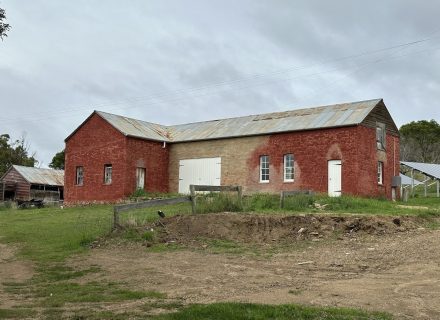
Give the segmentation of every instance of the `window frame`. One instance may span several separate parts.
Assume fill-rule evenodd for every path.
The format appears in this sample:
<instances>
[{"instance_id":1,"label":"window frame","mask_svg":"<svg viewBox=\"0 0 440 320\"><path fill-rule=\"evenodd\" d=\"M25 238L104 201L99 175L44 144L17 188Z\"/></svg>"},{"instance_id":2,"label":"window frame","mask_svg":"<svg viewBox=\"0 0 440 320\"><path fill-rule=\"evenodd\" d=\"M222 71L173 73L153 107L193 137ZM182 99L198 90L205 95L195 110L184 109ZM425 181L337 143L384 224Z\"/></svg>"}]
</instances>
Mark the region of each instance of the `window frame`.
<instances>
[{"instance_id":1,"label":"window frame","mask_svg":"<svg viewBox=\"0 0 440 320\"><path fill-rule=\"evenodd\" d=\"M292 153L288 153L283 156L283 181L286 182L294 182L295 176L295 171L294 167L295 163L294 155ZM290 175L291 173L292 178L286 178L287 176L287 170L288 168L291 169ZM288 161L289 162L291 162L291 166L287 166ZM291 158L289 161L288 157L292 157Z\"/></svg>"},{"instance_id":2,"label":"window frame","mask_svg":"<svg viewBox=\"0 0 440 320\"><path fill-rule=\"evenodd\" d=\"M382 161L378 161L377 176L377 180L379 185L383 185L384 163Z\"/></svg>"},{"instance_id":3,"label":"window frame","mask_svg":"<svg viewBox=\"0 0 440 320\"><path fill-rule=\"evenodd\" d=\"M385 123L377 122L376 123L376 145L378 150L385 150L386 148L386 127Z\"/></svg>"},{"instance_id":4,"label":"window frame","mask_svg":"<svg viewBox=\"0 0 440 320\"><path fill-rule=\"evenodd\" d=\"M105 164L104 167L104 184L107 185L111 185L112 183L112 164Z\"/></svg>"},{"instance_id":5,"label":"window frame","mask_svg":"<svg viewBox=\"0 0 440 320\"><path fill-rule=\"evenodd\" d=\"M76 166L75 175L75 185L78 186L83 186L84 184L84 167L82 166Z\"/></svg>"},{"instance_id":6,"label":"window frame","mask_svg":"<svg viewBox=\"0 0 440 320\"><path fill-rule=\"evenodd\" d=\"M270 181L270 159L268 155L261 155L260 158L260 169L259 171L260 183L269 183ZM267 173L263 173L263 171L267 170ZM264 179L262 178L266 178L267 175L267 179ZM264 168L263 166L264 164Z\"/></svg>"}]
</instances>

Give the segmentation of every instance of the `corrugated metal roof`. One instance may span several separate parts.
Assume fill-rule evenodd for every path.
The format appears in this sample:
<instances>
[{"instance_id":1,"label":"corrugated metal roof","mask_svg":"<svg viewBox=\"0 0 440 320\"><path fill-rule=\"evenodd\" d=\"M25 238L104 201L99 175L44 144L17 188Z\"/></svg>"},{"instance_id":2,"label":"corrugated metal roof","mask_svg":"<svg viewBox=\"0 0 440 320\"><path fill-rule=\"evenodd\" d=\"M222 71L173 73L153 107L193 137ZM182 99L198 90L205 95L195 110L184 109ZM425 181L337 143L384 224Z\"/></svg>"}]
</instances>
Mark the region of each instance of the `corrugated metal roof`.
<instances>
[{"instance_id":1,"label":"corrugated metal roof","mask_svg":"<svg viewBox=\"0 0 440 320\"><path fill-rule=\"evenodd\" d=\"M400 163L412 168L413 168L433 178L440 179L440 164L421 163L415 162L411 162L401 161Z\"/></svg>"},{"instance_id":2,"label":"corrugated metal roof","mask_svg":"<svg viewBox=\"0 0 440 320\"><path fill-rule=\"evenodd\" d=\"M267 134L294 131L298 131L354 125L361 123L370 112L383 100L375 99L363 101L287 111L208 121L170 126L164 126L98 111L97 113L125 135L147 139L171 142L177 142L214 139Z\"/></svg>"},{"instance_id":3,"label":"corrugated metal roof","mask_svg":"<svg viewBox=\"0 0 440 320\"><path fill-rule=\"evenodd\" d=\"M408 176L401 173L400 174L401 180L401 184L404 185L412 185L412 178ZM414 185L418 185L423 184L422 182L416 179L414 179Z\"/></svg>"},{"instance_id":4,"label":"corrugated metal roof","mask_svg":"<svg viewBox=\"0 0 440 320\"><path fill-rule=\"evenodd\" d=\"M34 184L46 185L57 186L64 186L64 171L62 170L46 169L42 168L28 167L16 165L13 165L13 168L19 172L29 183Z\"/></svg>"}]
</instances>

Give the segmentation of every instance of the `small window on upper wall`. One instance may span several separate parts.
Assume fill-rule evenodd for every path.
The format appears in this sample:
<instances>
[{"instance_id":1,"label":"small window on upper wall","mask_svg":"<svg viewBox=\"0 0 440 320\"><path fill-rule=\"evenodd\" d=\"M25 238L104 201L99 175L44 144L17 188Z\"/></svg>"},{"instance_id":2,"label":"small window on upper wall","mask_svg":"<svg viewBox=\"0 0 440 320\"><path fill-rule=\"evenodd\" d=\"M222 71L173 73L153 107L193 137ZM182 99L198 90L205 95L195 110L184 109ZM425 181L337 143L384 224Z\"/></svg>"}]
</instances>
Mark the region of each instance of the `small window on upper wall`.
<instances>
[{"instance_id":1,"label":"small window on upper wall","mask_svg":"<svg viewBox=\"0 0 440 320\"><path fill-rule=\"evenodd\" d=\"M112 182L112 164L105 164L104 167L104 183L107 184L111 184Z\"/></svg>"},{"instance_id":2,"label":"small window on upper wall","mask_svg":"<svg viewBox=\"0 0 440 320\"><path fill-rule=\"evenodd\" d=\"M378 164L378 169L377 174L378 184L382 185L383 183L383 162L379 161Z\"/></svg>"},{"instance_id":3,"label":"small window on upper wall","mask_svg":"<svg viewBox=\"0 0 440 320\"><path fill-rule=\"evenodd\" d=\"M385 150L386 144L386 131L385 124L383 123L377 122L376 125L376 139L377 149L384 150Z\"/></svg>"},{"instance_id":4,"label":"small window on upper wall","mask_svg":"<svg viewBox=\"0 0 440 320\"><path fill-rule=\"evenodd\" d=\"M260 157L260 183L268 183L269 181L269 156L265 155L261 156Z\"/></svg>"},{"instance_id":5,"label":"small window on upper wall","mask_svg":"<svg viewBox=\"0 0 440 320\"><path fill-rule=\"evenodd\" d=\"M284 156L284 182L293 182L294 180L294 158L293 154L287 154L285 155Z\"/></svg>"},{"instance_id":6,"label":"small window on upper wall","mask_svg":"<svg viewBox=\"0 0 440 320\"><path fill-rule=\"evenodd\" d=\"M83 167L81 166L77 166L76 169L76 182L75 180L76 185L80 185L79 186L83 185L84 180L83 175Z\"/></svg>"}]
</instances>

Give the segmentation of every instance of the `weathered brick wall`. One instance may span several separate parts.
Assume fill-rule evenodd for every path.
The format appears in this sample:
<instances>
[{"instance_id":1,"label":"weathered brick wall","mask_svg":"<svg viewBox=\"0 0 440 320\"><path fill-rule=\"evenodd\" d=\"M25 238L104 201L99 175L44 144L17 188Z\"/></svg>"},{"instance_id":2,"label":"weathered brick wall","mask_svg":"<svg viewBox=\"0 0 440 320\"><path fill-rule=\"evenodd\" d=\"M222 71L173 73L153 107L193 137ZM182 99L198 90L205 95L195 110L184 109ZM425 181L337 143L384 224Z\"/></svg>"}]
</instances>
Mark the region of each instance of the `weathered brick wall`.
<instances>
[{"instance_id":1,"label":"weathered brick wall","mask_svg":"<svg viewBox=\"0 0 440 320\"><path fill-rule=\"evenodd\" d=\"M375 129L363 126L359 126L277 134L272 135L194 142L167 144L164 149L162 143L126 137L115 129L98 115L94 114L66 143L65 194L65 203L117 201L131 194L136 188L136 167L146 167L146 191L177 192L179 183L179 160L184 159L222 157L221 180L222 185L238 184L244 186L244 192L278 192L282 190L310 189L326 193L328 184L328 160L342 160L342 187L343 193L371 196L382 196L391 197L391 178L399 173L399 137L387 134L387 151L377 151ZM295 158L295 182L283 182L283 155L291 152ZM259 159L261 155L270 155L270 183L259 183ZM104 164L113 164L112 184L108 185L104 184ZM384 186L377 185L377 164L379 160L384 162ZM75 185L76 166L84 166L84 183L81 187Z\"/></svg>"},{"instance_id":2,"label":"weathered brick wall","mask_svg":"<svg viewBox=\"0 0 440 320\"><path fill-rule=\"evenodd\" d=\"M164 148L163 143L132 138L128 138L127 145L126 179L126 186L125 193L128 195L132 193L136 188L136 170L138 167L146 169L145 184L145 190L149 192L168 192L168 172L169 150L169 146L167 143Z\"/></svg>"},{"instance_id":3,"label":"weathered brick wall","mask_svg":"<svg viewBox=\"0 0 440 320\"><path fill-rule=\"evenodd\" d=\"M147 191L168 192L168 176L167 172L168 160L168 146L162 149L162 143L126 137L95 113L67 142L66 147L65 180L65 203L114 202L127 197L136 190L136 167L142 167L146 169L145 185ZM104 184L104 164L112 164L112 184ZM84 166L84 183L81 187L76 185L76 166Z\"/></svg>"},{"instance_id":4,"label":"weathered brick wall","mask_svg":"<svg viewBox=\"0 0 440 320\"><path fill-rule=\"evenodd\" d=\"M361 126L286 133L264 136L240 138L173 144L170 149L170 163L169 167L170 181L169 191L178 192L178 182L179 160L185 159L211 157L222 157L222 172L221 181L222 185L235 184L242 185L246 193L257 192L278 192L282 190L290 190L309 189L325 193L328 189L328 160L342 160L342 189L344 193L368 196L391 195L391 181L393 173L392 161L393 151L391 147L394 141L396 146L395 161L398 174L398 138L387 134L387 152L381 156L384 163L384 186L377 185L377 169L378 153L376 145L375 129ZM294 182L283 182L283 156L291 152L295 158L295 177ZM270 155L270 183L260 183L259 170L259 160L261 155Z\"/></svg>"},{"instance_id":5,"label":"weathered brick wall","mask_svg":"<svg viewBox=\"0 0 440 320\"><path fill-rule=\"evenodd\" d=\"M169 188L170 192L178 192L179 178L179 161L185 159L222 157L221 174L221 181L222 185L239 185L246 186L249 173L249 168L247 164L249 155L259 146L267 143L269 136L259 136L257 137L249 137L215 140L204 141L183 143L179 143L170 145L169 166Z\"/></svg>"},{"instance_id":6,"label":"weathered brick wall","mask_svg":"<svg viewBox=\"0 0 440 320\"><path fill-rule=\"evenodd\" d=\"M125 176L126 164L126 138L118 131L98 115L94 114L66 143L65 174L65 203L100 202L115 201L124 197ZM104 164L112 164L112 183L109 185L104 184ZM75 185L76 171L77 166L84 166L84 184L80 186Z\"/></svg>"},{"instance_id":7,"label":"weathered brick wall","mask_svg":"<svg viewBox=\"0 0 440 320\"><path fill-rule=\"evenodd\" d=\"M391 198L391 189L392 177L399 174L400 170L399 159L399 137L391 134L387 131L386 140L386 151L378 150L375 142L376 140L375 131L376 130L360 126L359 128L360 136L367 141L372 141L372 143L362 143L357 146L359 155L358 160L359 173L358 177L359 183L359 190L358 194L369 196L373 196ZM383 161L383 184L380 186L377 182L377 173L378 161Z\"/></svg>"}]
</instances>

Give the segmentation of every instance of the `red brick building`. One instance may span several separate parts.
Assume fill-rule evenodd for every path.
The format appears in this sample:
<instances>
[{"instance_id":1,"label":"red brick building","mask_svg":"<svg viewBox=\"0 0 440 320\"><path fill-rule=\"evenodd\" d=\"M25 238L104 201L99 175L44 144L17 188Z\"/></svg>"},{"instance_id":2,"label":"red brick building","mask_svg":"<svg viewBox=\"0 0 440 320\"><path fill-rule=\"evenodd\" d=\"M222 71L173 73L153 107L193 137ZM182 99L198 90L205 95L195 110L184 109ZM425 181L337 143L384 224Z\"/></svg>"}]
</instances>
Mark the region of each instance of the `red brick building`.
<instances>
[{"instance_id":1,"label":"red brick building","mask_svg":"<svg viewBox=\"0 0 440 320\"><path fill-rule=\"evenodd\" d=\"M328 106L170 126L160 125L97 111L92 113L66 140L65 187L65 201L71 203L101 201L117 201L131 195L138 187L150 192L175 192L188 193L189 184L232 185L242 185L244 192L278 192L282 190L312 190L336 196L344 194L391 198L395 189L393 177L399 176L399 132L382 99L372 100Z\"/></svg>"}]
</instances>

